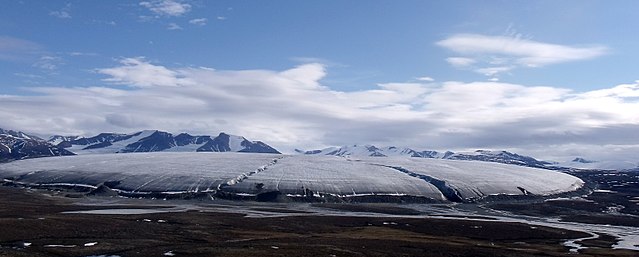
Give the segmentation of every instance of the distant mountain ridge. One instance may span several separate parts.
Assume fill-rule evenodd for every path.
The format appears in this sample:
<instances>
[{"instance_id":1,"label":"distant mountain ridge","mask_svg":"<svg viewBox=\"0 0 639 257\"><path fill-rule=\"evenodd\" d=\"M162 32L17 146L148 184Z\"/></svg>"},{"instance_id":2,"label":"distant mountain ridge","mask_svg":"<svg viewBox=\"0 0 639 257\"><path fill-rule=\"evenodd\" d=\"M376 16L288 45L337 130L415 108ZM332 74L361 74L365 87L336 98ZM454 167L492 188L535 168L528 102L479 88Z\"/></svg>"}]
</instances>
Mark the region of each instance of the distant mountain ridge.
<instances>
[{"instance_id":1,"label":"distant mountain ridge","mask_svg":"<svg viewBox=\"0 0 639 257\"><path fill-rule=\"evenodd\" d=\"M145 130L129 134L117 133L103 133L90 137L68 136L54 135L47 140L19 131L0 129L0 162L31 158L84 154L125 153L142 152L236 152L281 154L278 150L260 141L251 141L243 137L221 133L216 136L202 135L192 135L185 133L174 135L168 132L156 130ZM565 170L573 168L584 169L619 170L639 169L639 164L631 161L600 161L590 160L578 157L568 162L548 162L506 151L499 151L479 150L472 152L457 152L447 151L443 152L428 150L421 151L403 147L377 147L373 145L352 145L307 151L295 149L296 154L311 155L355 156L398 157L411 157L494 162L540 168Z\"/></svg>"},{"instance_id":2,"label":"distant mountain ridge","mask_svg":"<svg viewBox=\"0 0 639 257\"><path fill-rule=\"evenodd\" d=\"M208 135L194 136L186 133L182 133L175 136L171 133L157 130L147 130L129 134L107 133L102 133L92 137L69 137L53 136L48 142L55 142L59 141L58 146L76 154L122 153L171 151L178 152L238 152L269 153L280 154L280 152L266 144L260 141L250 141L243 137L231 135L222 132L217 136L213 137Z\"/></svg>"},{"instance_id":3,"label":"distant mountain ridge","mask_svg":"<svg viewBox=\"0 0 639 257\"><path fill-rule=\"evenodd\" d=\"M572 161L564 162L550 162L536 159L532 157L505 151L478 150L471 152L455 152L449 151L441 152L430 150L420 151L409 148L392 146L388 147L379 147L368 144L362 145L350 145L338 147L331 147L319 150L311 150L307 151L303 150L295 149L296 154L313 155L320 155L347 156L360 157L365 156L382 157L386 156L391 157L395 157L399 156L404 157L431 158L440 159L463 160L493 162L540 168L560 170L577 169L625 170L635 169L639 169L639 162L625 161L597 161L585 159L581 157L576 157Z\"/></svg>"},{"instance_id":4,"label":"distant mountain ridge","mask_svg":"<svg viewBox=\"0 0 639 257\"><path fill-rule=\"evenodd\" d=\"M393 146L380 148L372 145L349 145L351 146L334 147L318 150L305 151L297 149L295 150L298 154L313 155L355 156L367 156L382 157L386 156L391 157L398 156L407 157L430 158L440 159L463 160L494 162L532 167L547 168L554 163L538 160L532 157L520 155L506 151L498 151L478 150L474 152L464 152L456 153L451 151L441 152L431 150L419 151L409 148L402 148Z\"/></svg>"},{"instance_id":5,"label":"distant mountain ridge","mask_svg":"<svg viewBox=\"0 0 639 257\"><path fill-rule=\"evenodd\" d=\"M0 129L0 162L32 158L84 154L119 153L171 151L178 152L244 152L281 154L278 150L260 141L250 141L243 137L221 133L214 137L206 135L195 136L184 133L174 136L170 133L157 130L147 130L129 134L115 133L103 133L90 137L68 136L54 135L47 140L19 131Z\"/></svg>"}]
</instances>

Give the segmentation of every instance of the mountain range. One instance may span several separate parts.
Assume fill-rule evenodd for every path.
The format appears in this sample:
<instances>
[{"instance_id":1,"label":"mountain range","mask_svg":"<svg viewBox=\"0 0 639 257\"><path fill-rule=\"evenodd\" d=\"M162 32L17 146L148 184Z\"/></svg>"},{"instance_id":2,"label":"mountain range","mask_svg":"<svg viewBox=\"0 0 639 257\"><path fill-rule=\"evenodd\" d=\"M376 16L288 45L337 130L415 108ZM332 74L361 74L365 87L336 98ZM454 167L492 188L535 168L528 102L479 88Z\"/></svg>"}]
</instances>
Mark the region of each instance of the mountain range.
<instances>
[{"instance_id":1,"label":"mountain range","mask_svg":"<svg viewBox=\"0 0 639 257\"><path fill-rule=\"evenodd\" d=\"M430 158L440 159L463 160L494 162L532 167L546 168L552 165L553 163L538 160L532 157L524 156L506 151L498 151L478 150L474 152L462 152L456 153L451 151L441 152L431 150L421 151L414 150L410 148L388 147L379 148L372 145L349 145L351 146L334 147L318 150L305 151L297 149L295 150L298 154L313 155L355 156L399 157L407 157Z\"/></svg>"},{"instance_id":2,"label":"mountain range","mask_svg":"<svg viewBox=\"0 0 639 257\"><path fill-rule=\"evenodd\" d=\"M639 163L630 161L601 161L589 160L579 157L574 158L572 161L560 162L552 162L535 159L535 158L505 151L478 150L470 152L458 152L446 151L442 152L430 150L421 151L408 148L396 147L392 146L388 147L377 147L373 145L349 145L340 147L331 147L319 150L312 150L308 151L296 149L296 154L313 155L324 155L362 157L362 156L393 157L410 157L476 161L494 162L539 168L563 170L572 168L581 169L623 170L635 169L639 169Z\"/></svg>"},{"instance_id":3,"label":"mountain range","mask_svg":"<svg viewBox=\"0 0 639 257\"><path fill-rule=\"evenodd\" d=\"M145 130L130 134L102 133L92 137L68 137L54 136L47 141L51 143L77 154L121 153L170 151L175 152L241 152L264 153L272 153L279 154L280 152L266 144L260 141L250 141L243 137L220 133L216 136L211 136L205 135L195 136L185 133L174 135L167 132L155 130Z\"/></svg>"},{"instance_id":4,"label":"mountain range","mask_svg":"<svg viewBox=\"0 0 639 257\"><path fill-rule=\"evenodd\" d=\"M280 154L278 150L260 141L251 141L241 136L230 135L222 132L216 136L202 135L192 135L185 133L174 135L167 132L156 130L145 130L130 134L114 133L101 133L93 137L65 136L55 135L46 140L20 131L6 130L0 128L0 162L6 161L40 157L91 154L145 152L239 152ZM570 161L561 163L544 161L530 157L506 151L499 151L479 150L472 152L433 151L429 150L421 151L403 147L377 147L373 145L350 145L339 147L331 147L319 150L313 150L307 151L296 149L294 153L304 155L324 155L360 157L364 156L389 157L410 157L493 162L540 168L553 169L575 168L584 169L605 169L614 170L639 168L638 163L626 162L596 161L578 157Z\"/></svg>"},{"instance_id":5,"label":"mountain range","mask_svg":"<svg viewBox=\"0 0 639 257\"><path fill-rule=\"evenodd\" d=\"M147 130L129 134L111 133L101 133L92 137L66 136L55 135L47 140L18 131L0 129L0 161L6 161L41 157L88 154L116 153L149 152L169 151L176 152L236 152L269 153L279 154L279 151L260 141L250 141L243 137L220 133L216 136L203 135L199 136L194 136L186 133L182 133L175 136L171 133L155 130Z\"/></svg>"}]
</instances>

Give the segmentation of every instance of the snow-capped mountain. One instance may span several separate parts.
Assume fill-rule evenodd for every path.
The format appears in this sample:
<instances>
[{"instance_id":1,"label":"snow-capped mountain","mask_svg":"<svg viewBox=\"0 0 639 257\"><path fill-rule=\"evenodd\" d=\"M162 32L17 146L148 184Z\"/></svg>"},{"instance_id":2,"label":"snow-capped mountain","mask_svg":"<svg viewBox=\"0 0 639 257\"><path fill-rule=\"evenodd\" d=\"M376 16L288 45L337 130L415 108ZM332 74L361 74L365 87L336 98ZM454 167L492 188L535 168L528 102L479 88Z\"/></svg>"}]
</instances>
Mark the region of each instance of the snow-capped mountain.
<instances>
[{"instance_id":1,"label":"snow-capped mountain","mask_svg":"<svg viewBox=\"0 0 639 257\"><path fill-rule=\"evenodd\" d=\"M517 154L506 151L496 151L478 150L474 152L468 152L454 153L446 155L444 159L463 160L471 160L491 162L495 162L508 164L512 164L531 167L546 167L553 163L538 160L532 157Z\"/></svg>"},{"instance_id":2,"label":"snow-capped mountain","mask_svg":"<svg viewBox=\"0 0 639 257\"><path fill-rule=\"evenodd\" d=\"M42 139L36 136L31 135L21 132L22 131L7 130L0 128L0 135L4 135L9 136L20 139L33 140L42 140Z\"/></svg>"},{"instance_id":3,"label":"snow-capped mountain","mask_svg":"<svg viewBox=\"0 0 639 257\"><path fill-rule=\"evenodd\" d=\"M0 129L0 162L6 161L23 159L41 157L72 155L74 154L60 147L54 145L36 136L31 135L18 131Z\"/></svg>"},{"instance_id":4,"label":"snow-capped mountain","mask_svg":"<svg viewBox=\"0 0 639 257\"><path fill-rule=\"evenodd\" d=\"M390 147L379 148L373 145L349 145L351 146L331 147L320 150L316 150L306 151L298 149L294 149L297 154L314 155L323 155L346 156L363 156L386 157L384 156L393 157L412 157L435 158L442 158L447 153L440 153L436 151L418 151L408 148L400 148L392 146Z\"/></svg>"},{"instance_id":5,"label":"snow-capped mountain","mask_svg":"<svg viewBox=\"0 0 639 257\"><path fill-rule=\"evenodd\" d=\"M64 136L56 135L51 137L46 141L53 145L57 145L61 143L61 142L74 140L78 138L78 136Z\"/></svg>"},{"instance_id":6,"label":"snow-capped mountain","mask_svg":"<svg viewBox=\"0 0 639 257\"><path fill-rule=\"evenodd\" d=\"M135 152L157 152L161 151L182 152L242 152L265 153L281 153L275 149L260 141L250 141L243 137L220 133L217 137L207 136L193 136L186 133L182 133L175 136L167 132L155 130L146 130L130 134L102 133L92 137L71 137L55 136L48 140L51 142L59 141L58 146L76 154L128 153Z\"/></svg>"},{"instance_id":7,"label":"snow-capped mountain","mask_svg":"<svg viewBox=\"0 0 639 257\"><path fill-rule=\"evenodd\" d=\"M546 167L552 163L538 160L534 158L505 151L496 151L478 150L474 152L461 152L455 153L450 151L442 152L429 150L423 151L419 151L408 148L402 148L393 146L380 148L372 145L350 145L352 146L332 147L320 150L305 151L296 149L297 154L315 155L353 156L358 157L369 156L382 157L386 156L391 157L397 156L441 159L464 160L468 160L494 162L524 166L535 167Z\"/></svg>"}]
</instances>

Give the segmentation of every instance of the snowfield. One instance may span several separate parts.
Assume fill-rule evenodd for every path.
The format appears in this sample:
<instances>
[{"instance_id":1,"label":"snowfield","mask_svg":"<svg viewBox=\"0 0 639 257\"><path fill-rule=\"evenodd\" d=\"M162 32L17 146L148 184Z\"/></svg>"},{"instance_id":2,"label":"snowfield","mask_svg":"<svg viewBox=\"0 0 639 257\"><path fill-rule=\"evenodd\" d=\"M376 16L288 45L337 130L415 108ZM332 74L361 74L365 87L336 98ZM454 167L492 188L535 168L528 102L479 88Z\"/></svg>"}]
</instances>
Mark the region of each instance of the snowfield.
<instances>
[{"instance_id":1,"label":"snowfield","mask_svg":"<svg viewBox=\"0 0 639 257\"><path fill-rule=\"evenodd\" d=\"M549 195L577 190L585 183L574 176L554 171L488 162L395 157L378 157L348 158L333 156L316 156L239 153L209 153L152 152L148 153L104 154L56 157L23 160L0 164L0 177L8 181L30 185L77 185L94 188L104 184L120 192L144 194L149 193L177 194L184 193L221 193L228 195L250 196L272 192L291 197L306 197L401 196L421 197L441 201L464 201L481 198L491 195Z\"/></svg>"},{"instance_id":2,"label":"snowfield","mask_svg":"<svg viewBox=\"0 0 639 257\"><path fill-rule=\"evenodd\" d=\"M110 145L105 147L92 149L84 149L89 145L74 145L66 149L76 154L98 154L115 153L129 145L149 136L155 132L155 130L144 130L139 133L139 135L132 137L128 139L114 142Z\"/></svg>"}]
</instances>

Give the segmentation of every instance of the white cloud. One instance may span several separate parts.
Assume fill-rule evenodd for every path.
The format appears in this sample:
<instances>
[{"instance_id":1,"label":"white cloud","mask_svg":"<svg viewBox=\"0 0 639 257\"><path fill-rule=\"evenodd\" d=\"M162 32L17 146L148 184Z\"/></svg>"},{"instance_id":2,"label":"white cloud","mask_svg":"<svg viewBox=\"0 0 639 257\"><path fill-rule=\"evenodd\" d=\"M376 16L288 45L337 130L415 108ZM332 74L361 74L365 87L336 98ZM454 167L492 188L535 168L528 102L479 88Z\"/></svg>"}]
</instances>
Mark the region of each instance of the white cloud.
<instances>
[{"instance_id":1,"label":"white cloud","mask_svg":"<svg viewBox=\"0 0 639 257\"><path fill-rule=\"evenodd\" d=\"M206 24L208 20L207 18L196 18L198 19L193 19L189 20L189 23L194 25L198 25L201 26L206 25Z\"/></svg>"},{"instance_id":2,"label":"white cloud","mask_svg":"<svg viewBox=\"0 0 639 257\"><path fill-rule=\"evenodd\" d=\"M219 20L226 20L227 18L228 17L221 16L217 16L216 19Z\"/></svg>"},{"instance_id":3,"label":"white cloud","mask_svg":"<svg viewBox=\"0 0 639 257\"><path fill-rule=\"evenodd\" d=\"M624 84L617 86L613 88L597 90L588 92L583 94L584 97L593 98L604 98L608 97L627 98L635 98L639 97L639 81L635 81L635 84Z\"/></svg>"},{"instance_id":4,"label":"white cloud","mask_svg":"<svg viewBox=\"0 0 639 257\"><path fill-rule=\"evenodd\" d=\"M31 79L43 79L44 77L40 75L33 74L21 73L15 73L12 75L16 76Z\"/></svg>"},{"instance_id":5,"label":"white cloud","mask_svg":"<svg viewBox=\"0 0 639 257\"><path fill-rule=\"evenodd\" d=\"M39 52L42 47L38 44L31 41L26 40L17 38L4 36L0 36L0 60L11 61L24 59Z\"/></svg>"},{"instance_id":6,"label":"white cloud","mask_svg":"<svg viewBox=\"0 0 639 257\"><path fill-rule=\"evenodd\" d=\"M191 5L187 3L183 3L182 1L170 0L154 0L152 1L148 1L140 2L140 6L146 7L147 8L154 13L158 15L167 16L180 16L187 13L191 10Z\"/></svg>"},{"instance_id":7,"label":"white cloud","mask_svg":"<svg viewBox=\"0 0 639 257\"><path fill-rule=\"evenodd\" d=\"M73 57L82 56L98 56L98 54L97 53L89 52L79 52L75 51L77 52L68 52L67 54L70 56L75 56Z\"/></svg>"},{"instance_id":8,"label":"white cloud","mask_svg":"<svg viewBox=\"0 0 639 257\"><path fill-rule=\"evenodd\" d=\"M428 82L432 82L435 80L431 77L425 76L416 78L417 80L422 81Z\"/></svg>"},{"instance_id":9,"label":"white cloud","mask_svg":"<svg viewBox=\"0 0 639 257\"><path fill-rule=\"evenodd\" d=\"M53 71L57 69L63 62L62 58L61 58L57 56L46 55L41 57L40 58L40 59L31 66L44 70L49 71Z\"/></svg>"},{"instance_id":10,"label":"white cloud","mask_svg":"<svg viewBox=\"0 0 639 257\"><path fill-rule=\"evenodd\" d=\"M612 153L614 149L639 149L639 138L635 136L639 128L639 82L579 94L564 88L536 87L494 82L460 82L394 83L380 84L377 88L347 92L331 89L320 82L328 73L323 65L315 63L304 64L284 71L262 70L218 70L207 68L171 68L152 63L142 58L125 58L117 66L96 71L108 76L107 81L128 86L118 89L103 87L75 88L36 88L37 96L1 95L0 119L5 127L39 133L92 134L104 131L127 132L151 128L177 132L185 131L198 134L212 134L223 131L265 141L283 151L301 148L358 143L408 146L423 149L447 150L488 148L514 150L543 149L544 157L564 156L568 149L584 149L588 146L597 146L600 153ZM571 152L576 155L584 153L584 157L595 151L591 147L588 152Z\"/></svg>"},{"instance_id":11,"label":"white cloud","mask_svg":"<svg viewBox=\"0 0 639 257\"><path fill-rule=\"evenodd\" d=\"M468 66L473 64L477 61L475 60L470 58L460 57L448 57L450 58L446 58L446 61L453 66L457 68L460 68Z\"/></svg>"},{"instance_id":12,"label":"white cloud","mask_svg":"<svg viewBox=\"0 0 639 257\"><path fill-rule=\"evenodd\" d=\"M55 17L64 19L68 19L72 18L69 12L61 10L57 11L52 11L49 13L50 15Z\"/></svg>"},{"instance_id":13,"label":"white cloud","mask_svg":"<svg viewBox=\"0 0 639 257\"><path fill-rule=\"evenodd\" d=\"M438 45L464 56L458 57L451 57L446 59L451 65L457 68L461 68L476 63L485 69L496 68L493 66L504 67L511 66L512 68L531 67L540 67L553 64L591 59L601 56L607 53L608 49L602 46L594 46L582 47L554 44L539 42L527 39L523 39L519 36L489 36L474 34L457 34L436 43ZM498 73L488 73L493 76Z\"/></svg>"},{"instance_id":14,"label":"white cloud","mask_svg":"<svg viewBox=\"0 0 639 257\"><path fill-rule=\"evenodd\" d=\"M167 25L167 29L170 30L182 30L183 28L177 24L175 23L170 23Z\"/></svg>"},{"instance_id":15,"label":"white cloud","mask_svg":"<svg viewBox=\"0 0 639 257\"><path fill-rule=\"evenodd\" d=\"M104 81L122 84L139 87L168 86L181 86L191 84L190 80L181 76L180 72L174 71L162 66L157 66L150 63L140 56L135 58L125 58L120 60L121 66L113 68L98 69L96 72L111 76Z\"/></svg>"},{"instance_id":16,"label":"white cloud","mask_svg":"<svg viewBox=\"0 0 639 257\"><path fill-rule=\"evenodd\" d=\"M68 19L72 18L71 13L70 15L71 4L69 3L64 7L59 10L53 11L52 11L48 14L51 16L63 19Z\"/></svg>"},{"instance_id":17,"label":"white cloud","mask_svg":"<svg viewBox=\"0 0 639 257\"><path fill-rule=\"evenodd\" d=\"M493 67L481 68L474 70L478 73L482 74L486 76L492 77L500 73L506 72L511 70L515 67L509 66L502 66L500 67Z\"/></svg>"}]
</instances>

